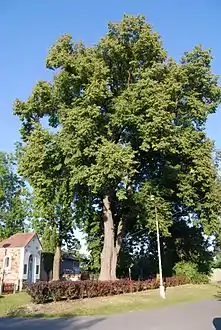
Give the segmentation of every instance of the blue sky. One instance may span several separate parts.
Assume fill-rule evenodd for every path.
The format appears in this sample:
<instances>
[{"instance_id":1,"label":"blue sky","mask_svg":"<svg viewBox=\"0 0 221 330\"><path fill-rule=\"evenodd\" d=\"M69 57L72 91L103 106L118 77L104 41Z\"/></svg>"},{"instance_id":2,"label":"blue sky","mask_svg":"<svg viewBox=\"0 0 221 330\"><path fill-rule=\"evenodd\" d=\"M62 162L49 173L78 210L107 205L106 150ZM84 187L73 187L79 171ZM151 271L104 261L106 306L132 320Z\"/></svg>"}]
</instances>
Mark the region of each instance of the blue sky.
<instances>
[{"instance_id":1,"label":"blue sky","mask_svg":"<svg viewBox=\"0 0 221 330\"><path fill-rule=\"evenodd\" d=\"M161 35L165 46L169 54L178 60L184 51L190 50L199 43L208 48L212 48L214 59L213 66L214 72L221 75L221 51L220 32L221 0L215 0L112 0L108 1L94 0L77 1L71 0L40 0L36 1L24 0L1 0L0 5L0 40L1 44L0 61L1 70L0 77L0 150L13 151L14 144L19 138L19 120L12 115L12 103L15 98L25 99L30 93L37 80L50 78L50 74L46 71L44 63L48 48L54 43L57 37L67 32L72 35L75 41L82 40L87 44L95 44L106 31L108 21L119 21L124 13L145 15L147 19ZM209 136L216 141L217 148L221 148L220 124L221 118L221 112L211 116L208 122L207 129Z\"/></svg>"}]
</instances>

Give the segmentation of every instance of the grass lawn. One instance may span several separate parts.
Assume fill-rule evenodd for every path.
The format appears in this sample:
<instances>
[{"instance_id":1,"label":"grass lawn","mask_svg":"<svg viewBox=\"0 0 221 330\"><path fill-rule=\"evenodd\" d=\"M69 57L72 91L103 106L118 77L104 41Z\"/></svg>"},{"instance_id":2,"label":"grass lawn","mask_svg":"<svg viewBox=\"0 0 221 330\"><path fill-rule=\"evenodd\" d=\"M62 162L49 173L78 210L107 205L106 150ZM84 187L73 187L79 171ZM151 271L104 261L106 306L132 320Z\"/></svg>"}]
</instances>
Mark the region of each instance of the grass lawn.
<instances>
[{"instance_id":1,"label":"grass lawn","mask_svg":"<svg viewBox=\"0 0 221 330\"><path fill-rule=\"evenodd\" d=\"M169 288L168 287L166 300L162 300L159 296L159 291L155 290L109 297L86 299L78 301L71 301L55 302L42 305L35 305L31 303L27 293L17 293L19 294L5 296L0 298L0 316L15 316L38 317L66 317L84 315L103 315L119 313L161 307L173 304L190 302L207 299L215 299L215 296L219 293L220 286L210 285L187 285L179 287Z\"/></svg>"},{"instance_id":2,"label":"grass lawn","mask_svg":"<svg viewBox=\"0 0 221 330\"><path fill-rule=\"evenodd\" d=\"M29 304L30 302L30 298L25 292L21 292L21 293L5 295L4 296L0 296L0 317L3 316L7 315L7 314L10 310L15 309L23 305Z\"/></svg>"}]
</instances>

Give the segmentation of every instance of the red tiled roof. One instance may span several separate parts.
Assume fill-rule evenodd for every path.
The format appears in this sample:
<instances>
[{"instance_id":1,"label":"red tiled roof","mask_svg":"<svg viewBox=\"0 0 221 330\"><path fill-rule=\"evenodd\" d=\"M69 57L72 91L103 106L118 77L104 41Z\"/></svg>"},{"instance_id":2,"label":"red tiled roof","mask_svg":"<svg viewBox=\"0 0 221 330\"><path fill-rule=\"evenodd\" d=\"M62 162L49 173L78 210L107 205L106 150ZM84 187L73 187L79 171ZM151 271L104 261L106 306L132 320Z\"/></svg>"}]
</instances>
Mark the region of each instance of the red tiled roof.
<instances>
[{"instance_id":1,"label":"red tiled roof","mask_svg":"<svg viewBox=\"0 0 221 330\"><path fill-rule=\"evenodd\" d=\"M33 233L19 233L15 234L7 239L6 239L1 242L0 243L0 248L14 248L25 247L31 240L36 234L36 233L31 232Z\"/></svg>"}]
</instances>

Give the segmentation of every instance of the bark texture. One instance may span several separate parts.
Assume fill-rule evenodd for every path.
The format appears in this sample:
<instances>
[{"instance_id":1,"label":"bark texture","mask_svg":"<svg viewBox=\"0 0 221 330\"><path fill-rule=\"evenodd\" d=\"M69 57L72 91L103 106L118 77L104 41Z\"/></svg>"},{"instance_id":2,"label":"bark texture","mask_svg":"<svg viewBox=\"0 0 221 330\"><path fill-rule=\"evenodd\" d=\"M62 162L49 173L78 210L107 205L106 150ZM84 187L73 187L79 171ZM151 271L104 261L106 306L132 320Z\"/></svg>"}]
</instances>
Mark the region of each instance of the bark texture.
<instances>
[{"instance_id":1,"label":"bark texture","mask_svg":"<svg viewBox=\"0 0 221 330\"><path fill-rule=\"evenodd\" d=\"M104 242L103 249L101 255L101 269L99 279L100 280L104 281L105 280L112 280L112 271L111 273L112 265L112 261L114 246L114 226L113 217L111 209L111 205L109 196L105 196L103 200L103 210L104 232Z\"/></svg>"},{"instance_id":2,"label":"bark texture","mask_svg":"<svg viewBox=\"0 0 221 330\"><path fill-rule=\"evenodd\" d=\"M121 245L122 235L122 221L120 221L118 226L116 236L115 234L114 221L112 212L111 208L111 204L109 196L105 196L103 200L103 208L104 230L104 242L103 249L101 255L101 269L100 273L99 280L103 281L108 280L117 280L116 274L117 262L120 249Z\"/></svg>"},{"instance_id":3,"label":"bark texture","mask_svg":"<svg viewBox=\"0 0 221 330\"><path fill-rule=\"evenodd\" d=\"M59 280L60 278L61 261L61 246L57 246L56 249L54 257L53 266L53 280L56 281L54 280Z\"/></svg>"}]
</instances>

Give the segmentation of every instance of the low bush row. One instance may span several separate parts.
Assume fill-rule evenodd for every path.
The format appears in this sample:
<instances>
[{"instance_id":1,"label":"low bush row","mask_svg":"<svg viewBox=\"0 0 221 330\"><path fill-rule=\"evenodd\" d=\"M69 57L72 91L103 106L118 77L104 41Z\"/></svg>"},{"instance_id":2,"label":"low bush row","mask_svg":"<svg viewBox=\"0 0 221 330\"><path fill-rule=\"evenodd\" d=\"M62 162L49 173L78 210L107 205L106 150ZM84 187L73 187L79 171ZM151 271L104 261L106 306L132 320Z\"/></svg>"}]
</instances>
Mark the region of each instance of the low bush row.
<instances>
[{"instance_id":1,"label":"low bush row","mask_svg":"<svg viewBox=\"0 0 221 330\"><path fill-rule=\"evenodd\" d=\"M27 287L27 292L31 297L33 302L38 303L45 303L51 301L70 300L87 298L108 296L149 290L151 289L155 289L159 287L159 281L155 279L151 279L153 280L137 281L124 280L110 281L65 281L39 282L32 284ZM166 279L165 283L167 287L181 285L186 284L191 282L185 277L172 277Z\"/></svg>"}]
</instances>

